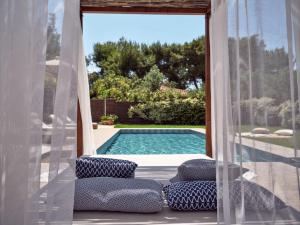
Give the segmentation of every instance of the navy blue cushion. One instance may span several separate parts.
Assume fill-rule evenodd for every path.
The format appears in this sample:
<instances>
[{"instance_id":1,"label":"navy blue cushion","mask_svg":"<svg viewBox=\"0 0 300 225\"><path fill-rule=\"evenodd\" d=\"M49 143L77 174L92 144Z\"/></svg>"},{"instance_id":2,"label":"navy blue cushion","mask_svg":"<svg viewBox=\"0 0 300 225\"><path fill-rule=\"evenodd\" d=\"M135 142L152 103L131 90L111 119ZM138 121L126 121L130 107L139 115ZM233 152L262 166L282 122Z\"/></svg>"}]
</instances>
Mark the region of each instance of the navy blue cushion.
<instances>
[{"instance_id":1,"label":"navy blue cushion","mask_svg":"<svg viewBox=\"0 0 300 225\"><path fill-rule=\"evenodd\" d=\"M196 211L217 210L217 196L216 181L191 181L189 182L178 182L165 186L163 190L166 196L167 201L170 208L175 210L182 211Z\"/></svg>"},{"instance_id":2,"label":"navy blue cushion","mask_svg":"<svg viewBox=\"0 0 300 225\"><path fill-rule=\"evenodd\" d=\"M85 157L81 157L76 160L76 175L78 178L101 177L108 177L127 178L134 177L134 173L137 166L137 164L133 162L126 160L115 159L107 158Z\"/></svg>"},{"instance_id":3,"label":"navy blue cushion","mask_svg":"<svg viewBox=\"0 0 300 225\"><path fill-rule=\"evenodd\" d=\"M189 160L185 162L178 167L178 172L176 176L169 180L171 181L169 182L190 181L197 181L195 180L209 181L207 180L215 181L216 179L217 164L215 160L205 159L192 159L194 160ZM228 167L228 172L229 180L233 180L239 177L240 177L240 165L233 164L229 164ZM248 169L242 168L242 173L244 173L248 171ZM221 165L220 168L222 167Z\"/></svg>"}]
</instances>

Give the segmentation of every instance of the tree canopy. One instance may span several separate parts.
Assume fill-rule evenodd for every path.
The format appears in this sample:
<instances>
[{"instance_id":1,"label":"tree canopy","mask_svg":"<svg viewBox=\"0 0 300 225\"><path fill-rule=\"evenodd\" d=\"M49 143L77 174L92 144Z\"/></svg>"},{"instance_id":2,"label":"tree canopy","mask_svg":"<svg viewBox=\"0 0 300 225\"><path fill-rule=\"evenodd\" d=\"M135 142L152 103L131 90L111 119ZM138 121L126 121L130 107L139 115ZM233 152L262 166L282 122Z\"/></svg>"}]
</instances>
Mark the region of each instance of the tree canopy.
<instances>
[{"instance_id":1,"label":"tree canopy","mask_svg":"<svg viewBox=\"0 0 300 225\"><path fill-rule=\"evenodd\" d=\"M96 43L94 46L94 53L88 57L88 61L92 61L100 70L99 75L100 77L115 75L130 78L136 76L140 78L144 78L154 66L160 71L163 76L165 81L178 88L185 89L193 85L197 90L200 83L204 82L204 70L205 60L204 37L200 37L183 44L164 44L157 42L150 45L129 41L124 38L122 38L117 42Z\"/></svg>"},{"instance_id":2,"label":"tree canopy","mask_svg":"<svg viewBox=\"0 0 300 225\"><path fill-rule=\"evenodd\" d=\"M55 14L51 13L49 14L49 18L47 30L47 47L46 58L47 60L51 60L54 59L60 55L60 35L57 30L56 27L56 18Z\"/></svg>"}]
</instances>

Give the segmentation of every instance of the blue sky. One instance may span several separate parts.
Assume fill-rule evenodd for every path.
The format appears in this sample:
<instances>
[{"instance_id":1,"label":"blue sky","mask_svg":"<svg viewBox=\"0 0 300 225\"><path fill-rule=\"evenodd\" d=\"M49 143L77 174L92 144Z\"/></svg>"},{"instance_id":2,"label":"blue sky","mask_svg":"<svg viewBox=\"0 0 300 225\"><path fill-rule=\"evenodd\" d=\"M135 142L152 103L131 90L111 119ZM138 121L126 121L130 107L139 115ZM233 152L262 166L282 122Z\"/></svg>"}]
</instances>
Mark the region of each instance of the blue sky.
<instances>
[{"instance_id":1,"label":"blue sky","mask_svg":"<svg viewBox=\"0 0 300 225\"><path fill-rule=\"evenodd\" d=\"M87 55L93 53L93 45L97 42L116 41L122 37L134 41L141 43L141 42L150 44L157 41L171 43L183 43L191 40L204 34L205 31L204 16L182 15L148 15L126 14L84 14L83 25L83 30L85 53Z\"/></svg>"}]
</instances>

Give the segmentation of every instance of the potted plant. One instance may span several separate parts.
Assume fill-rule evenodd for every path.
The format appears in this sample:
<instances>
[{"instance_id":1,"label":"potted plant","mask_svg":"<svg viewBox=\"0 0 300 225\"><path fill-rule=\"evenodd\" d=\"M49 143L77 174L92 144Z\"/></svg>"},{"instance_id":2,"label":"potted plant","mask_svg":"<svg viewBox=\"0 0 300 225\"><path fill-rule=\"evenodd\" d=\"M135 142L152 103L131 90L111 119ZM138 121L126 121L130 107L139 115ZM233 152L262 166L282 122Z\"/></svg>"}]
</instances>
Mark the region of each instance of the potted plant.
<instances>
[{"instance_id":1,"label":"potted plant","mask_svg":"<svg viewBox=\"0 0 300 225\"><path fill-rule=\"evenodd\" d=\"M102 116L101 117L100 119L102 124L105 125L114 125L118 118L118 116L113 114L111 114Z\"/></svg>"}]
</instances>

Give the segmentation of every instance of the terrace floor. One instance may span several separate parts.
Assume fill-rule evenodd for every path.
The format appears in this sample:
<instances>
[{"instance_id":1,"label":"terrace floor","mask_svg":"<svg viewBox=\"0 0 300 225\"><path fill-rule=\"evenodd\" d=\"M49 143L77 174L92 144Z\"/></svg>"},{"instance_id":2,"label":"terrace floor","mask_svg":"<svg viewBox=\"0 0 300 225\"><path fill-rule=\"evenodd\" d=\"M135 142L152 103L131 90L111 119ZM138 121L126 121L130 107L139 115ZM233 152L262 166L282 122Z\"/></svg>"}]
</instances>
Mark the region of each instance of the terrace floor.
<instances>
[{"instance_id":1,"label":"terrace floor","mask_svg":"<svg viewBox=\"0 0 300 225\"><path fill-rule=\"evenodd\" d=\"M161 213L149 214L120 213L116 212L75 212L74 215L73 224L77 225L86 224L117 225L143 225L156 224L163 225L168 224L181 225L198 225L202 224L204 225L217 224L217 212L178 212L170 210L166 205ZM169 179L176 175L177 167L185 161L197 158L209 158L205 155L201 154L182 154L178 155L174 154L172 155L101 155L101 157L105 157L132 160L137 163L138 167L136 170L135 177L139 178L154 179L164 184L168 183ZM96 146L100 146L121 129L104 126L94 131ZM205 132L205 129L192 129L201 132Z\"/></svg>"}]
</instances>

